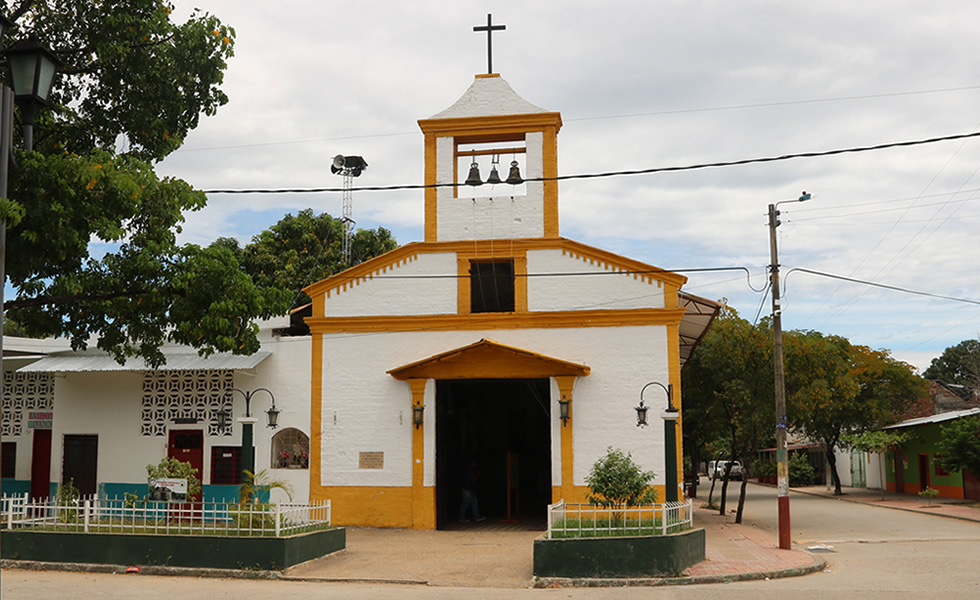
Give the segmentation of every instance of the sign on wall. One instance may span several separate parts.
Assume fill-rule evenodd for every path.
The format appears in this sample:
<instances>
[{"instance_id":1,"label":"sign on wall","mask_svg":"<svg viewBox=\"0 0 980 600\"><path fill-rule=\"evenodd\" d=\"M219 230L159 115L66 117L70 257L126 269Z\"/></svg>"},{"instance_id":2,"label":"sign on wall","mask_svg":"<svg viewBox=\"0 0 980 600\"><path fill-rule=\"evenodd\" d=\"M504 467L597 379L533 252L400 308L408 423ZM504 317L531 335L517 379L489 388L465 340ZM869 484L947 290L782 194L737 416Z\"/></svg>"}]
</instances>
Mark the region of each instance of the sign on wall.
<instances>
[{"instance_id":1,"label":"sign on wall","mask_svg":"<svg viewBox=\"0 0 980 600\"><path fill-rule=\"evenodd\" d=\"M49 430L52 429L53 412L40 412L32 411L28 413L27 429Z\"/></svg>"},{"instance_id":2,"label":"sign on wall","mask_svg":"<svg viewBox=\"0 0 980 600\"><path fill-rule=\"evenodd\" d=\"M149 499L155 501L186 501L188 484L187 479L181 478L159 478L149 480L149 486L150 490Z\"/></svg>"}]
</instances>

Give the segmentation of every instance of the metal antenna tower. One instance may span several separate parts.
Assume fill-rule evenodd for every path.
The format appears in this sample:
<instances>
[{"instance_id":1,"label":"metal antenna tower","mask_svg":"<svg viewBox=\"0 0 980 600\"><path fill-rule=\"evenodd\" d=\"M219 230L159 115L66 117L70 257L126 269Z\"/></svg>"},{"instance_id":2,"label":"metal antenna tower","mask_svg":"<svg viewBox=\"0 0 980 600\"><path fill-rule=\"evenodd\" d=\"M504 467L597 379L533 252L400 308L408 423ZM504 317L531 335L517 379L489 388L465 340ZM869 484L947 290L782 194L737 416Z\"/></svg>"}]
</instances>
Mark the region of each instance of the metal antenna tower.
<instances>
[{"instance_id":1,"label":"metal antenna tower","mask_svg":"<svg viewBox=\"0 0 980 600\"><path fill-rule=\"evenodd\" d=\"M353 176L346 168L343 177L343 202L341 223L343 224L344 232L342 243L342 253L343 261L346 266L351 266L351 243L355 222L352 218L352 198Z\"/></svg>"},{"instance_id":2,"label":"metal antenna tower","mask_svg":"<svg viewBox=\"0 0 980 600\"><path fill-rule=\"evenodd\" d=\"M341 222L344 228L342 244L342 260L347 267L351 266L351 244L355 222L352 217L352 200L353 178L359 176L368 165L361 156L352 156L336 155L333 160L331 166L331 172L343 176L343 191L342 214Z\"/></svg>"}]
</instances>

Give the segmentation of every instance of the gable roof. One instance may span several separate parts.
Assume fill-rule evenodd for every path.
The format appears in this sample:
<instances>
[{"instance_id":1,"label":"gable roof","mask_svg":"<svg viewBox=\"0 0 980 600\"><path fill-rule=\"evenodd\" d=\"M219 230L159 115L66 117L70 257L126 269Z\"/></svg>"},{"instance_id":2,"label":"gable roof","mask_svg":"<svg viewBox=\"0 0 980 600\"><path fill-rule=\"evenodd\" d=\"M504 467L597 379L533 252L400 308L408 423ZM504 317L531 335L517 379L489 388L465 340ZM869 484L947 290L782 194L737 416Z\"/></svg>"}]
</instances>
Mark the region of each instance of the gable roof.
<instances>
[{"instance_id":1,"label":"gable roof","mask_svg":"<svg viewBox=\"0 0 980 600\"><path fill-rule=\"evenodd\" d=\"M943 422L976 415L980 415L980 408L973 408L969 409L942 413L925 417L914 418L881 428L884 430L904 428Z\"/></svg>"},{"instance_id":2,"label":"gable roof","mask_svg":"<svg viewBox=\"0 0 980 600\"><path fill-rule=\"evenodd\" d=\"M473 344L451 350L387 371L390 375L399 380L422 378L441 379L462 379L485 378L488 371L492 370L495 378L538 378L560 376L588 376L591 370L589 366L548 356L540 353L504 344L484 338Z\"/></svg>"},{"instance_id":3,"label":"gable roof","mask_svg":"<svg viewBox=\"0 0 980 600\"><path fill-rule=\"evenodd\" d=\"M417 259L419 255L430 253L465 252L473 250L475 241L460 241L411 242L307 286L302 290L311 297L344 290L374 277L383 275L389 270ZM591 262L613 272L629 272L640 278L664 282L680 287L688 280L685 276L566 238L558 238L490 240L480 240L478 244L498 244L505 243L516 250L561 249L584 261ZM456 276L455 272L435 275Z\"/></svg>"}]
</instances>

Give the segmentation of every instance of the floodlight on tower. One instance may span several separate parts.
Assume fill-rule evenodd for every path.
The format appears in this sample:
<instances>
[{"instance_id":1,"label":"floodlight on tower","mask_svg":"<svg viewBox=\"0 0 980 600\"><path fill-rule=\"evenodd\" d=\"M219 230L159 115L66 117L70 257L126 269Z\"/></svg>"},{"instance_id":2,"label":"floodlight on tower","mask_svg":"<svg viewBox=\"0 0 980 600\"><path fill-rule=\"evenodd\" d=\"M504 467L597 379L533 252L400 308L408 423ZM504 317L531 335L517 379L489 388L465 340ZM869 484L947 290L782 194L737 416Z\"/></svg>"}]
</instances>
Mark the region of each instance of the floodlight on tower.
<instances>
[{"instance_id":1,"label":"floodlight on tower","mask_svg":"<svg viewBox=\"0 0 980 600\"><path fill-rule=\"evenodd\" d=\"M351 266L351 243L355 221L352 218L352 198L353 178L359 176L368 165L361 156L345 156L339 154L333 158L331 166L331 173L343 176L343 201L341 221L344 227L344 234L342 242L342 249L343 261L346 266Z\"/></svg>"}]
</instances>

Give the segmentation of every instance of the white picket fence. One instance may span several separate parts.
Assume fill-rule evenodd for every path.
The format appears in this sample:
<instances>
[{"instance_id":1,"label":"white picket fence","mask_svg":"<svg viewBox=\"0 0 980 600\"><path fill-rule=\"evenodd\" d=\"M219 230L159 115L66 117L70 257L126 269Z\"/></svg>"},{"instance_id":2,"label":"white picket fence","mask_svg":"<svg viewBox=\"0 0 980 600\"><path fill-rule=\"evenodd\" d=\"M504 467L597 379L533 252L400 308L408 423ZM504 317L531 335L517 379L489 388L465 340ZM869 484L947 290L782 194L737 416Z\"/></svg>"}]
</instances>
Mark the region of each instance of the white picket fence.
<instances>
[{"instance_id":1,"label":"white picket fence","mask_svg":"<svg viewBox=\"0 0 980 600\"><path fill-rule=\"evenodd\" d=\"M666 534L693 527L693 501L689 499L685 502L671 502L659 504L613 508L588 504L566 503L562 500L548 507L548 540L556 537L571 538Z\"/></svg>"},{"instance_id":2,"label":"white picket fence","mask_svg":"<svg viewBox=\"0 0 980 600\"><path fill-rule=\"evenodd\" d=\"M0 505L3 525L10 529L39 529L56 531L118 533L164 535L271 536L286 536L331 526L331 500L306 504L259 504L255 503L134 501L130 499L87 497L69 505L59 504L52 498L32 500L25 494L21 496L4 496Z\"/></svg>"}]
</instances>

